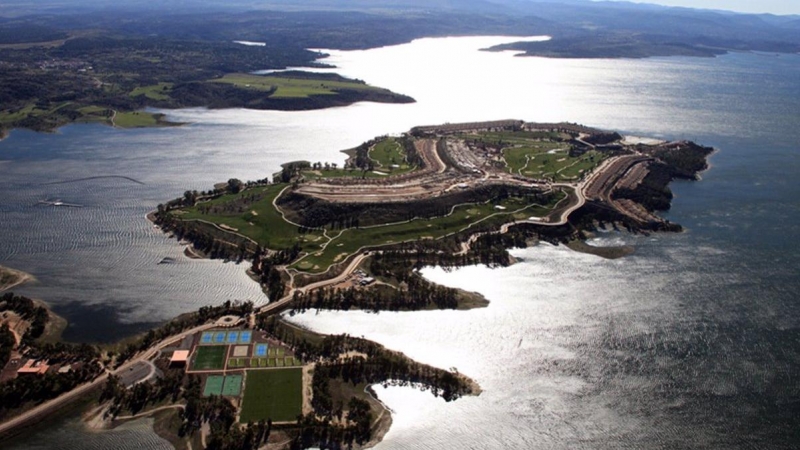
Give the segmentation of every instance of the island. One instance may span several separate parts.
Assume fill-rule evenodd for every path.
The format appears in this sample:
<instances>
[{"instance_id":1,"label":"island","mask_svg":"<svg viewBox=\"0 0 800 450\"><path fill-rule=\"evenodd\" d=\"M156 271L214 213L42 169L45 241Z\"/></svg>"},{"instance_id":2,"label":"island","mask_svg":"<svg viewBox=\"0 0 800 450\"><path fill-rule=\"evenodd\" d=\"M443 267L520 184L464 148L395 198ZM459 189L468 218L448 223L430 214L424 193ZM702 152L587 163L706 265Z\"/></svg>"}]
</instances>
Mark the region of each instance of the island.
<instances>
[{"instance_id":1,"label":"island","mask_svg":"<svg viewBox=\"0 0 800 450\"><path fill-rule=\"evenodd\" d=\"M0 331L5 380L0 386L0 434L12 434L79 399L89 399L84 416L89 426L104 429L144 417L153 417L155 431L179 449L310 448L370 447L381 440L391 423L391 415L370 387L376 384L419 387L448 402L482 392L476 382L455 368L446 370L423 364L371 341L347 335L326 336L295 326L284 317L307 310L405 311L431 309L468 309L487 307L489 302L478 294L440 286L425 279L418 270L426 266L456 267L472 264L503 266L515 263L508 250L544 241L611 258L627 255L631 248L598 249L584 242L597 228L610 226L638 233L682 230L656 213L669 208L672 197L668 185L674 178L697 179L714 149L686 141L670 142L630 137L573 123L529 123L517 120L419 126L397 136L380 136L346 151L345 162L289 161L273 176L247 183L233 178L206 191L187 191L180 197L160 205L148 217L160 228L186 244L186 256L251 262L249 272L272 301L263 306L229 301L179 317L143 335L109 347L43 342L48 316L46 309L27 298L5 293L0 308L23 333L12 333L6 324ZM32 389L39 393L34 399L20 394Z\"/></svg>"}]
</instances>

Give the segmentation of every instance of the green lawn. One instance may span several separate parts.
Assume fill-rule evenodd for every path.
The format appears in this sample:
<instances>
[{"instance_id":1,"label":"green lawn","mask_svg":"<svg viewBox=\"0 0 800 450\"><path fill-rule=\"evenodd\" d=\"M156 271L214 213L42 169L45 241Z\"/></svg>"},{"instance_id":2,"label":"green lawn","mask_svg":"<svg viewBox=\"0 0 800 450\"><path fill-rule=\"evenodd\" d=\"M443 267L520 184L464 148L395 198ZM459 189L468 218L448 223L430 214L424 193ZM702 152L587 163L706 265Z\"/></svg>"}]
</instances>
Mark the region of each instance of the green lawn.
<instances>
[{"instance_id":1,"label":"green lawn","mask_svg":"<svg viewBox=\"0 0 800 450\"><path fill-rule=\"evenodd\" d=\"M604 159L604 155L599 152L593 150L577 157L570 156L567 149L563 144L553 143L542 143L520 147L510 147L503 150L504 157L510 172L536 178L549 178L555 181L575 181L581 178L584 174L598 165Z\"/></svg>"},{"instance_id":2,"label":"green lawn","mask_svg":"<svg viewBox=\"0 0 800 450\"><path fill-rule=\"evenodd\" d=\"M558 159L567 156L567 146L561 143L545 142L539 143L529 143L525 146L504 148L503 155L510 173L520 174L520 170L526 169L529 164L529 159L544 155L548 155L548 152L554 151L558 152L549 155L559 155ZM557 151L557 150L563 149L563 151Z\"/></svg>"},{"instance_id":3,"label":"green lawn","mask_svg":"<svg viewBox=\"0 0 800 450\"><path fill-rule=\"evenodd\" d=\"M144 95L148 98L155 100L168 100L169 96L168 94L174 84L171 83L160 82L159 84L138 87L129 93L129 97L135 97L140 95Z\"/></svg>"},{"instance_id":4,"label":"green lawn","mask_svg":"<svg viewBox=\"0 0 800 450\"><path fill-rule=\"evenodd\" d=\"M283 77L279 76L263 76L248 74L227 74L221 78L212 80L212 82L232 84L238 87L268 91L276 87L276 92L270 96L276 98L304 98L315 95L337 95L336 89L361 90L376 90L377 88L364 84L353 82Z\"/></svg>"},{"instance_id":5,"label":"green lawn","mask_svg":"<svg viewBox=\"0 0 800 450\"><path fill-rule=\"evenodd\" d=\"M415 168L409 165L406 161L406 153L400 144L394 138L387 138L377 143L369 152L369 157L379 164L379 170L388 172L393 175L409 172ZM391 168L396 165L400 167Z\"/></svg>"},{"instance_id":6,"label":"green lawn","mask_svg":"<svg viewBox=\"0 0 800 450\"><path fill-rule=\"evenodd\" d=\"M119 127L126 128L150 127L160 125L155 114L142 111L135 111L133 112L118 112L114 118L114 124Z\"/></svg>"},{"instance_id":7,"label":"green lawn","mask_svg":"<svg viewBox=\"0 0 800 450\"><path fill-rule=\"evenodd\" d=\"M275 184L260 188L246 191L240 194L228 194L209 202L200 204L194 207L184 209L179 218L183 220L199 219L228 226L237 229L239 233L249 237L271 249L279 249L288 248L298 242L304 250L316 251L324 241L319 232L300 233L298 227L286 222L278 211L274 207L271 201L288 185L282 184ZM255 193L264 197L253 204L247 203L246 213L239 213L238 209L243 197L251 195ZM236 211L229 214L224 212L204 214L200 212L204 205L211 206L216 205L222 208L230 208Z\"/></svg>"},{"instance_id":8,"label":"green lawn","mask_svg":"<svg viewBox=\"0 0 800 450\"><path fill-rule=\"evenodd\" d=\"M228 346L224 345L212 345L210 346L203 346L197 347L192 365L192 370L220 370L224 368L225 360L227 354Z\"/></svg>"},{"instance_id":9,"label":"green lawn","mask_svg":"<svg viewBox=\"0 0 800 450\"><path fill-rule=\"evenodd\" d=\"M277 370L249 370L246 375L244 395L240 417L240 423L255 422L270 419L274 421L294 421L302 412L302 369L298 368Z\"/></svg>"}]
</instances>

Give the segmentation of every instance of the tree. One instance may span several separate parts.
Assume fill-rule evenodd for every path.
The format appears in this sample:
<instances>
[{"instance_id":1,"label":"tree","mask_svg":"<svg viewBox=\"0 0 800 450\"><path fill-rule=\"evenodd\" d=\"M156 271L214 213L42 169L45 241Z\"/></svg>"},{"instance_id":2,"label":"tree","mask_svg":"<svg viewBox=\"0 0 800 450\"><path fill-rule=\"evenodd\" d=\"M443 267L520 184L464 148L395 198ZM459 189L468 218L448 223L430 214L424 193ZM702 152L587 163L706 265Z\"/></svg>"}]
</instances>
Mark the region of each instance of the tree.
<instances>
[{"instance_id":1,"label":"tree","mask_svg":"<svg viewBox=\"0 0 800 450\"><path fill-rule=\"evenodd\" d=\"M229 179L227 183L229 191L234 194L241 192L243 185L242 181L238 179L234 178L230 179Z\"/></svg>"}]
</instances>

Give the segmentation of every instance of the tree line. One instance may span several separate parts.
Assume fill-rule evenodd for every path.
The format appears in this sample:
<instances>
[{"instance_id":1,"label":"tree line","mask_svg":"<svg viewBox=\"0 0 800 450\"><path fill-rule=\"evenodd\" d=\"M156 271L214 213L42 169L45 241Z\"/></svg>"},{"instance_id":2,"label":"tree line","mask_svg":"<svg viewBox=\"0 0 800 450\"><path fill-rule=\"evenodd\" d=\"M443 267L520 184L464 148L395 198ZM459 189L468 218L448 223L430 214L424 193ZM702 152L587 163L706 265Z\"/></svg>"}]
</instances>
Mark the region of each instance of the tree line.
<instances>
[{"instance_id":1,"label":"tree line","mask_svg":"<svg viewBox=\"0 0 800 450\"><path fill-rule=\"evenodd\" d=\"M253 303L226 300L222 305L216 306L206 306L202 307L196 312L183 315L155 329L151 329L142 337L130 343L118 354L116 362L118 366L139 352L148 349L154 344L160 341L183 331L227 315L243 316L253 311Z\"/></svg>"}]
</instances>

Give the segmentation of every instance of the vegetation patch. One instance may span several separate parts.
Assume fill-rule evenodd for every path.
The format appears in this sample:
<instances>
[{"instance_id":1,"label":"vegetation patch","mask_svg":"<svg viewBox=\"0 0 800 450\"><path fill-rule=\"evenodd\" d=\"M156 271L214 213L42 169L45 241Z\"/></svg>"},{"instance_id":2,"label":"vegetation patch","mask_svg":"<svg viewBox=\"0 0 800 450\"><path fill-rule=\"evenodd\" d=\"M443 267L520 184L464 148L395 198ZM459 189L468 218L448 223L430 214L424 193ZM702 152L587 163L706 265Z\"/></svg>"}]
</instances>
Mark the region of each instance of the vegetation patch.
<instances>
[{"instance_id":1,"label":"vegetation patch","mask_svg":"<svg viewBox=\"0 0 800 450\"><path fill-rule=\"evenodd\" d=\"M116 126L123 128L137 128L158 126L163 124L162 119L165 115L157 113L151 113L143 111L135 111L131 112L119 112L113 117L113 121Z\"/></svg>"},{"instance_id":2,"label":"vegetation patch","mask_svg":"<svg viewBox=\"0 0 800 450\"><path fill-rule=\"evenodd\" d=\"M136 87L129 95L132 97L143 95L152 100L169 100L169 92L174 84L172 83L162 82L152 85Z\"/></svg>"}]
</instances>

